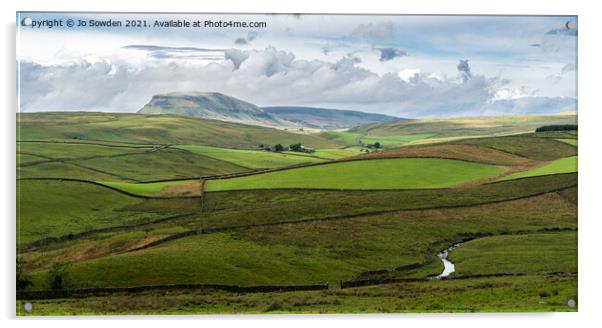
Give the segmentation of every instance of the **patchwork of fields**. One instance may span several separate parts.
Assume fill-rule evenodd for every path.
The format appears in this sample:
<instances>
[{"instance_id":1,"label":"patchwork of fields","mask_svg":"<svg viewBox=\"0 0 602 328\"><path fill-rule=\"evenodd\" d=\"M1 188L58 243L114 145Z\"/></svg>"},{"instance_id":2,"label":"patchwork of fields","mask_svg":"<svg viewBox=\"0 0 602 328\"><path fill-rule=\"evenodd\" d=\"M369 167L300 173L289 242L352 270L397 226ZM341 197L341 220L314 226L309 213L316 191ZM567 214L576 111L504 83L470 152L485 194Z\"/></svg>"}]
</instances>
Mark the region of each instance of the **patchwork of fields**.
<instances>
[{"instance_id":1,"label":"patchwork of fields","mask_svg":"<svg viewBox=\"0 0 602 328\"><path fill-rule=\"evenodd\" d=\"M310 134L295 134L275 129L168 115L52 113L19 115L17 170L17 248L23 276L30 282L21 295L52 295L51 277L62 276L61 292L91 293L84 297L36 297L33 314L186 313L258 313L377 312L574 311L565 302L577 298L577 137L575 131L533 132L538 125L570 121L566 116L545 116L388 122L344 131ZM239 293L219 288L247 287L308 286L317 290L292 290L275 293ZM461 245L448 255L456 269L447 279L429 279L444 270L436 254L457 242ZM264 151L259 145L300 144L317 149L314 153ZM118 290L94 294L98 288L142 287L141 291ZM381 143L385 149L367 151L361 144ZM176 288L172 285L188 285L165 293L152 288Z\"/></svg>"}]
</instances>

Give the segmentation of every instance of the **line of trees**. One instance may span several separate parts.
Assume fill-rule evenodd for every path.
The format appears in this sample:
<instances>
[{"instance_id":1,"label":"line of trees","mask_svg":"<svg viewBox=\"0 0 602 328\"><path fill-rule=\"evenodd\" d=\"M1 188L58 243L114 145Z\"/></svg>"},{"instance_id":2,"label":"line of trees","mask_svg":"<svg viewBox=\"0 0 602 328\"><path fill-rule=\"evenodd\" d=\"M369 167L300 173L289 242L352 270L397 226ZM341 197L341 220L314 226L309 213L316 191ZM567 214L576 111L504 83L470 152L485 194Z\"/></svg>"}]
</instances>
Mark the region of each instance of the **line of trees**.
<instances>
[{"instance_id":1,"label":"line of trees","mask_svg":"<svg viewBox=\"0 0 602 328\"><path fill-rule=\"evenodd\" d=\"M536 132L557 131L576 131L578 130L578 126L573 124L567 124L563 125L549 125L536 128Z\"/></svg>"},{"instance_id":2,"label":"line of trees","mask_svg":"<svg viewBox=\"0 0 602 328\"><path fill-rule=\"evenodd\" d=\"M297 143L289 145L288 147L279 143L272 146L261 144L260 143L259 148L267 151L280 152L286 151L303 152L313 152L313 148L309 148L304 146L300 143Z\"/></svg>"}]
</instances>

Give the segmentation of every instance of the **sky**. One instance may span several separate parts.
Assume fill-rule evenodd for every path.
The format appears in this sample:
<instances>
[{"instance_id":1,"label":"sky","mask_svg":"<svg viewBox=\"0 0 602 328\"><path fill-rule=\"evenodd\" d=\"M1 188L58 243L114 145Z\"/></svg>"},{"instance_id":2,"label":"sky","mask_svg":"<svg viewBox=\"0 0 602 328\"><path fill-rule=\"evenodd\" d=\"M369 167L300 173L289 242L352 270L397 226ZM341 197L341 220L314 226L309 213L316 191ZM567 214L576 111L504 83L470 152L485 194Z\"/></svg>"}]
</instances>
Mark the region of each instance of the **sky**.
<instances>
[{"instance_id":1,"label":"sky","mask_svg":"<svg viewBox=\"0 0 602 328\"><path fill-rule=\"evenodd\" d=\"M18 112L81 111L136 112L156 94L180 91L220 92L262 106L306 106L356 110L408 118L555 113L577 110L577 18L573 16L450 16L344 15L142 14L30 13L22 12L17 15ZM155 21L208 21L265 22L265 27L154 27ZM90 20L108 21L145 20L148 27L92 27ZM86 26L66 27L67 19L86 22ZM63 20L63 25L50 28L43 20ZM34 25L21 25L25 18L30 18Z\"/></svg>"}]
</instances>

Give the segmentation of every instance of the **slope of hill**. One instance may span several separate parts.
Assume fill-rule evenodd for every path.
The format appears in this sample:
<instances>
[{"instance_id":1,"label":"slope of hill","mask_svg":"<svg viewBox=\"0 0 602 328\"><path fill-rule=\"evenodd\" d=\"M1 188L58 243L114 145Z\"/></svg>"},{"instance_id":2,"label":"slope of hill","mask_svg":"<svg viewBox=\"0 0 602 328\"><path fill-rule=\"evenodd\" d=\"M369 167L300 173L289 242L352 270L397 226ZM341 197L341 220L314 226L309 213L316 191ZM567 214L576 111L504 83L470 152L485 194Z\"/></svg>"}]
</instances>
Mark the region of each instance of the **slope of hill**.
<instances>
[{"instance_id":1,"label":"slope of hill","mask_svg":"<svg viewBox=\"0 0 602 328\"><path fill-rule=\"evenodd\" d=\"M337 148L341 144L318 136L291 133L276 129L252 125L172 115L152 115L82 112L53 112L51 113L37 113L17 114L17 140L39 140L50 139L83 141L88 140L145 144L192 144L230 148L256 149L259 144L273 145L279 143L286 145L298 143L315 148Z\"/></svg>"},{"instance_id":2,"label":"slope of hill","mask_svg":"<svg viewBox=\"0 0 602 328\"><path fill-rule=\"evenodd\" d=\"M280 126L289 124L274 117L257 106L239 99L215 92L172 92L174 93L161 94L153 96L149 103L139 110L138 113L147 114L172 114L192 117L203 118L234 122L265 126Z\"/></svg>"},{"instance_id":3,"label":"slope of hill","mask_svg":"<svg viewBox=\"0 0 602 328\"><path fill-rule=\"evenodd\" d=\"M488 136L498 136L534 132L536 128L546 125L571 124L577 124L577 117L575 113L559 113L561 114L538 115L516 115L481 117L443 118L429 119L412 119L387 122L366 124L343 132L335 131L323 132L324 137L351 145L356 145L360 143L368 144L378 142L385 147L394 147L404 145L443 142L454 140Z\"/></svg>"},{"instance_id":4,"label":"slope of hill","mask_svg":"<svg viewBox=\"0 0 602 328\"><path fill-rule=\"evenodd\" d=\"M276 106L274 107L263 107L263 110L275 117L285 121L289 121L305 127L324 129L329 130L351 128L370 123L376 123L399 120L399 118L386 115L347 110L341 110L320 108L308 107Z\"/></svg>"},{"instance_id":5,"label":"slope of hill","mask_svg":"<svg viewBox=\"0 0 602 328\"><path fill-rule=\"evenodd\" d=\"M515 133L534 132L536 128L544 125L567 124L576 124L577 118L574 113L564 113L560 114L540 115L516 115L481 117L472 117L429 119L399 120L390 122L368 124L355 128L349 131L368 135L379 136L402 135L428 133L433 135L432 137L478 136Z\"/></svg>"}]
</instances>

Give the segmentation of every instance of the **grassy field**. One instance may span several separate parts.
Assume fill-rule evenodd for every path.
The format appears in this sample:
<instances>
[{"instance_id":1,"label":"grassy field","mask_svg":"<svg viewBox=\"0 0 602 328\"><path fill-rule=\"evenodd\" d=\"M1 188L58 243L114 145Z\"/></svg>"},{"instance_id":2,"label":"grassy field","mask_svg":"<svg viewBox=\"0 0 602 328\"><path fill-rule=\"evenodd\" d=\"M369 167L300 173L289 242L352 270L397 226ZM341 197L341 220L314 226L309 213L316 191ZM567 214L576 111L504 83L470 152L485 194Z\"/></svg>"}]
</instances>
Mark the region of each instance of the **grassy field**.
<instances>
[{"instance_id":1,"label":"grassy field","mask_svg":"<svg viewBox=\"0 0 602 328\"><path fill-rule=\"evenodd\" d=\"M320 135L327 139L348 146L357 146L360 144L360 140L361 134L352 132L342 131L324 131Z\"/></svg>"},{"instance_id":2,"label":"grassy field","mask_svg":"<svg viewBox=\"0 0 602 328\"><path fill-rule=\"evenodd\" d=\"M535 163L527 158L480 145L452 144L439 144L437 145L430 145L412 146L395 148L369 153L365 153L360 156L356 156L356 158L370 158L374 159L381 158L438 158L455 159L481 163L509 166L527 166Z\"/></svg>"},{"instance_id":3,"label":"grassy field","mask_svg":"<svg viewBox=\"0 0 602 328\"><path fill-rule=\"evenodd\" d=\"M268 168L275 168L301 164L316 163L323 160L310 156L298 156L297 153L283 153L254 150L248 150L232 149L194 145L178 145L177 148L186 150L222 161L228 162L251 169Z\"/></svg>"},{"instance_id":4,"label":"grassy field","mask_svg":"<svg viewBox=\"0 0 602 328\"><path fill-rule=\"evenodd\" d=\"M279 143L287 145L299 142L309 147L318 148L335 148L341 145L336 142L315 136L289 133L276 129L212 120L199 119L181 116L169 115L122 114L104 113L70 113L56 112L54 113L44 113L18 114L17 140L39 140L43 139L62 140L101 140L111 142L125 142L139 144L192 144L230 148L239 148L254 149L260 144L273 145Z\"/></svg>"},{"instance_id":5,"label":"grassy field","mask_svg":"<svg viewBox=\"0 0 602 328\"><path fill-rule=\"evenodd\" d=\"M555 115L528 115L480 117L448 118L442 118L410 120L404 120L364 125L350 130L350 132L363 134L367 136L395 136L425 134L430 134L429 138L464 137L475 137L532 132L538 127L546 125L561 124L576 124L577 119L575 114L557 114Z\"/></svg>"},{"instance_id":6,"label":"grassy field","mask_svg":"<svg viewBox=\"0 0 602 328\"><path fill-rule=\"evenodd\" d=\"M100 183L132 194L144 196L168 196L172 193L175 193L179 188L183 188L181 193L176 194L180 196L199 196L200 188L201 188L199 179L195 180L183 180L163 182L145 183L108 182L99 181Z\"/></svg>"},{"instance_id":7,"label":"grassy field","mask_svg":"<svg viewBox=\"0 0 602 328\"><path fill-rule=\"evenodd\" d=\"M577 140L578 139L556 139L556 140L567 143L571 145L576 146L578 145Z\"/></svg>"},{"instance_id":8,"label":"grassy field","mask_svg":"<svg viewBox=\"0 0 602 328\"><path fill-rule=\"evenodd\" d=\"M125 154L139 154L152 151L155 147L151 146L127 147L120 146L118 147L106 145L84 144L73 143L23 142L18 144L17 151L22 154L35 155L38 159L25 161L20 160L18 163L24 165L28 165L28 162L48 161L52 160L59 161L80 158L106 156L117 156Z\"/></svg>"},{"instance_id":9,"label":"grassy field","mask_svg":"<svg viewBox=\"0 0 602 328\"><path fill-rule=\"evenodd\" d=\"M27 180L17 183L17 199L18 207L17 220L18 224L17 233L17 244L21 245L45 237L54 237L83 231L95 228L100 228L138 222L156 217L160 214L133 210L131 207L142 202L142 200L97 186L85 183L66 181L49 181Z\"/></svg>"},{"instance_id":10,"label":"grassy field","mask_svg":"<svg viewBox=\"0 0 602 328\"><path fill-rule=\"evenodd\" d=\"M389 135L380 135L376 136L368 135L359 132L347 131L326 131L321 133L322 136L326 138L348 146L358 146L362 144L372 144L379 142L382 147L390 147L401 146L417 140L428 139L433 134L427 134L423 133L413 134Z\"/></svg>"},{"instance_id":11,"label":"grassy field","mask_svg":"<svg viewBox=\"0 0 602 328\"><path fill-rule=\"evenodd\" d=\"M577 311L577 307L569 307L566 302L570 299L577 300L577 280L575 275L532 275L521 277L498 277L478 278L467 280L438 280L426 282L413 282L337 290L252 294L229 293L217 291L153 292L134 294L119 294L108 296L77 299L43 300L34 302L33 310L29 313L23 311L23 301L17 301L17 314L22 315L59 315L64 314L75 315L114 314L235 314L242 313L257 314L292 313L380 313L469 312L510 312Z\"/></svg>"},{"instance_id":12,"label":"grassy field","mask_svg":"<svg viewBox=\"0 0 602 328\"><path fill-rule=\"evenodd\" d=\"M520 178L536 176L562 173L577 172L577 156L571 156L552 161L548 164L527 171L514 173L506 176L501 179L506 180Z\"/></svg>"},{"instance_id":13,"label":"grassy field","mask_svg":"<svg viewBox=\"0 0 602 328\"><path fill-rule=\"evenodd\" d=\"M53 262L68 261L75 255L78 261L95 258L101 255L107 256L124 252L136 245L140 246L158 238L179 232L209 228L221 228L283 223L336 218L340 220L357 216L371 216L402 211L459 206L470 206L526 197L552 191L560 187L568 188L561 192L560 196L572 204L576 204L576 187L576 174L569 174L560 176L546 176L515 180L484 185L478 187L449 190L358 191L273 190L235 191L206 194L203 212L189 217L175 219L134 229L129 228L122 232L96 234L77 240L48 246L36 251L24 254L28 269L34 271L49 267ZM200 202L196 199L181 199L149 199L128 207L130 211L159 213L164 216L170 215L175 212L190 212L200 209ZM429 269L439 270L437 266Z\"/></svg>"},{"instance_id":14,"label":"grassy field","mask_svg":"<svg viewBox=\"0 0 602 328\"><path fill-rule=\"evenodd\" d=\"M577 212L576 133L561 131L532 133L535 126L572 121L571 115L400 121L311 135L238 124L173 116L93 113L46 113L42 114L19 114L17 170L18 257L23 262L23 273L34 283L27 290L48 290L49 269L57 263L67 263L64 288L120 287L205 283L249 286L330 283L330 290L280 293L230 293L213 290L113 293L91 297L33 301L33 314L204 313L460 312L485 311L574 311L565 302L577 298ZM444 266L436 257L437 252L461 240L464 244L450 253L457 270L450 279L429 281L425 278L439 274ZM388 278L421 280L355 288L339 288L339 281ZM259 145L299 143L318 150L314 153L272 152L256 151ZM292 167L296 167L238 177L208 180L202 198L200 177L246 172L266 168ZM365 153L358 145L378 141L387 149Z\"/></svg>"},{"instance_id":15,"label":"grassy field","mask_svg":"<svg viewBox=\"0 0 602 328\"><path fill-rule=\"evenodd\" d=\"M206 191L253 189L292 188L337 189L401 189L442 188L494 176L501 173L502 169L494 166L460 161L441 159L390 159L355 161L344 162L300 168L234 178L208 181Z\"/></svg>"},{"instance_id":16,"label":"grassy field","mask_svg":"<svg viewBox=\"0 0 602 328\"><path fill-rule=\"evenodd\" d=\"M487 138L469 139L455 141L456 144L462 144L479 145L491 148L534 160L543 161L548 161L577 154L577 148L571 145L551 139L540 137L534 134L527 134L524 135Z\"/></svg>"},{"instance_id":17,"label":"grassy field","mask_svg":"<svg viewBox=\"0 0 602 328\"><path fill-rule=\"evenodd\" d=\"M302 220L351 216L390 211L462 205L467 206L535 195L558 188L576 185L576 174L567 174L560 176L544 176L508 181L451 191L445 190L358 191L273 190L234 191L206 194L203 214L156 226L162 230L172 228L176 223L185 230L213 227L222 227L296 221ZM135 212L148 212L163 216L181 212L188 212L198 209L200 204L197 199L149 199L137 200L131 205L127 205L124 209ZM95 236L72 245L73 250L60 253L78 253L92 243L100 241L105 245L112 244L111 234L100 236ZM93 215L95 203L84 199L74 204L79 208ZM45 188L28 189L28 196L35 199L44 199ZM104 193L115 194L115 192L105 188L95 186L94 199L103 199ZM564 197L576 203L576 187L562 192ZM144 234L139 237L142 241L157 234L145 227ZM116 252L124 250L124 244L119 236L114 247ZM48 251L42 253L48 264L59 259L52 256ZM58 188L62 185L70 186L71 182L61 182L51 181L53 188ZM67 232L72 233L84 231L86 227L81 227ZM35 226L28 225L24 229L35 229ZM53 217L43 216L44 221L49 220ZM119 226L122 222L115 222L112 226ZM53 237L61 234L53 232ZM38 234L36 240L43 237ZM97 225L92 221L92 227Z\"/></svg>"},{"instance_id":18,"label":"grassy field","mask_svg":"<svg viewBox=\"0 0 602 328\"><path fill-rule=\"evenodd\" d=\"M366 136L362 136L360 140L364 144L373 144L377 142L381 144L382 147L390 147L401 146L417 140L421 140L429 138L432 134L410 134L406 135L384 136L372 136L368 135Z\"/></svg>"},{"instance_id":19,"label":"grassy field","mask_svg":"<svg viewBox=\"0 0 602 328\"><path fill-rule=\"evenodd\" d=\"M347 219L343 221L336 220L257 227L225 233L205 234L176 240L145 250L73 263L69 273L73 287L127 286L177 283L221 283L242 285L319 283L344 279L352 279L362 272L377 269L393 269L399 265L420 263L432 256L429 250L429 245L445 239L454 242L453 236L463 233L497 233L522 230L535 230L547 227L567 228L576 227L575 213L577 207L552 193L535 198L460 209L436 210L386 214ZM44 284L43 275L34 275L34 282L39 286ZM422 273L428 275L436 273L441 269L434 267ZM575 254L569 248L565 254ZM488 218L486 222L481 221L483 217Z\"/></svg>"},{"instance_id":20,"label":"grassy field","mask_svg":"<svg viewBox=\"0 0 602 328\"><path fill-rule=\"evenodd\" d=\"M360 154L361 147L347 147L343 149L339 148L327 149L319 149L314 153L296 153L296 155L308 156L313 157L318 157L322 159L331 159L331 160L354 156Z\"/></svg>"},{"instance_id":21,"label":"grassy field","mask_svg":"<svg viewBox=\"0 0 602 328\"><path fill-rule=\"evenodd\" d=\"M577 235L576 231L565 232L496 236L477 239L466 243L452 252L449 257L457 266L457 274L464 275L501 273L530 273L528 274L547 272L577 272Z\"/></svg>"}]
</instances>

